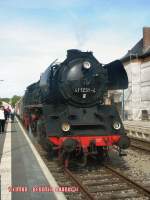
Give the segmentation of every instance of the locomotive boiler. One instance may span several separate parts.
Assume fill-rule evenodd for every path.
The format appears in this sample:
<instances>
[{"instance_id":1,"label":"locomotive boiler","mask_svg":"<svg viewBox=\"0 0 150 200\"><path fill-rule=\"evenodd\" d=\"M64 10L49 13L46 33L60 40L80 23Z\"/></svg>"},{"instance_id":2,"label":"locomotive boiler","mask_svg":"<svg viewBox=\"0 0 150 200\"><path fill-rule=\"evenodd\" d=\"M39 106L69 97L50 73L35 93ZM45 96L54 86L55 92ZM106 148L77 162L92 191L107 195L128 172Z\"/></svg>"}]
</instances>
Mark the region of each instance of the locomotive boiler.
<instances>
[{"instance_id":1,"label":"locomotive boiler","mask_svg":"<svg viewBox=\"0 0 150 200\"><path fill-rule=\"evenodd\" d=\"M61 63L52 63L41 76L39 81L27 87L26 92L23 98L23 121L27 129L30 128L39 141L51 151L57 151L60 159L68 167L68 160L76 160L85 165L88 155L93 155L100 158L108 148L115 145L120 151L129 147L129 138L126 136L122 122L118 113L114 105L108 105L105 103L105 99L109 90L113 90L124 89L128 87L128 78L125 70L121 62L117 60L105 65L103 65L94 57L92 52L83 52L79 50L73 49L67 51L67 58Z\"/></svg>"}]
</instances>

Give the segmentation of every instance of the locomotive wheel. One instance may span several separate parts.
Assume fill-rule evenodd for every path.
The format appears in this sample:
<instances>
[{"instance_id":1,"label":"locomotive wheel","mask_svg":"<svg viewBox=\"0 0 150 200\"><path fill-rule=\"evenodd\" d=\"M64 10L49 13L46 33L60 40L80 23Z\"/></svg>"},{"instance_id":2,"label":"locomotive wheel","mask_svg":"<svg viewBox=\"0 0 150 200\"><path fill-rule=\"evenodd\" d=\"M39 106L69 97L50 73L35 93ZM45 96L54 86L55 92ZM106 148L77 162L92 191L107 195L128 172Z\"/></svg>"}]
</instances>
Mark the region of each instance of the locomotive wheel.
<instances>
[{"instance_id":1,"label":"locomotive wheel","mask_svg":"<svg viewBox=\"0 0 150 200\"><path fill-rule=\"evenodd\" d=\"M98 151L97 160L98 162L102 162L106 160L109 160L108 148L106 147L101 147L96 150Z\"/></svg>"},{"instance_id":2,"label":"locomotive wheel","mask_svg":"<svg viewBox=\"0 0 150 200\"><path fill-rule=\"evenodd\" d=\"M37 125L37 142L40 143L41 141L41 131L42 129L41 124L41 120L38 120Z\"/></svg>"},{"instance_id":3,"label":"locomotive wheel","mask_svg":"<svg viewBox=\"0 0 150 200\"><path fill-rule=\"evenodd\" d=\"M78 160L76 164L77 164L78 167L85 167L87 164L87 155L85 154L83 155L82 156L79 160Z\"/></svg>"},{"instance_id":4,"label":"locomotive wheel","mask_svg":"<svg viewBox=\"0 0 150 200\"><path fill-rule=\"evenodd\" d=\"M80 168L84 167L88 164L87 163L88 152L84 152L83 149L80 148L78 152L75 152L75 156L73 156L72 164L75 165Z\"/></svg>"},{"instance_id":5,"label":"locomotive wheel","mask_svg":"<svg viewBox=\"0 0 150 200\"><path fill-rule=\"evenodd\" d=\"M60 165L62 165L66 168L68 168L69 164L70 156L70 154L66 152L62 149L59 150L58 158Z\"/></svg>"},{"instance_id":6,"label":"locomotive wheel","mask_svg":"<svg viewBox=\"0 0 150 200\"><path fill-rule=\"evenodd\" d=\"M49 158L49 159L54 160L56 158L55 153L55 151L53 149L53 144L52 144L48 142L47 141L47 146L46 144L47 148L46 151L47 149L47 154Z\"/></svg>"},{"instance_id":7,"label":"locomotive wheel","mask_svg":"<svg viewBox=\"0 0 150 200\"><path fill-rule=\"evenodd\" d=\"M43 147L45 147L46 139L46 131L44 125L43 120L38 120L37 125L37 140L41 145L42 143Z\"/></svg>"},{"instance_id":8,"label":"locomotive wheel","mask_svg":"<svg viewBox=\"0 0 150 200\"><path fill-rule=\"evenodd\" d=\"M31 130L34 137L36 137L37 133L37 121L33 121L31 124Z\"/></svg>"}]
</instances>

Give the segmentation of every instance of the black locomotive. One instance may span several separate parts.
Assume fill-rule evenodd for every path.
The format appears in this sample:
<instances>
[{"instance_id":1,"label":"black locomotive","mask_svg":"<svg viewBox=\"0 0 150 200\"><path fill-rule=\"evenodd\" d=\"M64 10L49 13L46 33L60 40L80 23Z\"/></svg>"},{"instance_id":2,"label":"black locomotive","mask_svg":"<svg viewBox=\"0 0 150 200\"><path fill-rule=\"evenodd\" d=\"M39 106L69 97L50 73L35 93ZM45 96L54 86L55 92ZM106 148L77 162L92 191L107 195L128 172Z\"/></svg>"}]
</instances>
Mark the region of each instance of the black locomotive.
<instances>
[{"instance_id":1,"label":"black locomotive","mask_svg":"<svg viewBox=\"0 0 150 200\"><path fill-rule=\"evenodd\" d=\"M59 153L59 157L65 161L65 165L68 165L68 159L75 158L86 161L87 155L95 155L99 157L103 152L105 150L110 146L116 145L121 150L129 147L129 140L125 133L124 128L118 113L114 105L106 105L105 100L108 90L124 89L128 87L128 80L126 72L121 62L117 60L106 65L103 65L94 57L92 52L84 52L75 49L67 51L67 58L61 63L52 63L41 76L39 81L33 84L28 87L22 101L23 101L23 120L27 128L30 127L34 133L36 132L38 140L46 145L51 145L52 149L57 149Z\"/></svg>"}]
</instances>

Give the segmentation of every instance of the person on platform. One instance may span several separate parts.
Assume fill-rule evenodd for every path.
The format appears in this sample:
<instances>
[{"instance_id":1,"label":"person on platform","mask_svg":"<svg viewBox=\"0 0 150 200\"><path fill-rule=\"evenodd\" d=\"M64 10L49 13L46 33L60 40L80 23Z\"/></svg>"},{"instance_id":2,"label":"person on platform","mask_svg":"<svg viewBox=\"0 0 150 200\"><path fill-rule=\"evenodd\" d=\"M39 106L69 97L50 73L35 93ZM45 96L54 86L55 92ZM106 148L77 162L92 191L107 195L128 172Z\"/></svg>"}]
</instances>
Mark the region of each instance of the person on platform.
<instances>
[{"instance_id":1,"label":"person on platform","mask_svg":"<svg viewBox=\"0 0 150 200\"><path fill-rule=\"evenodd\" d=\"M8 118L9 120L10 112L11 112L9 106L8 107L4 109L5 119L6 122Z\"/></svg>"},{"instance_id":2,"label":"person on platform","mask_svg":"<svg viewBox=\"0 0 150 200\"><path fill-rule=\"evenodd\" d=\"M14 122L15 111L13 107L11 109L11 114L10 112L11 116L11 121Z\"/></svg>"},{"instance_id":3,"label":"person on platform","mask_svg":"<svg viewBox=\"0 0 150 200\"><path fill-rule=\"evenodd\" d=\"M5 125L5 119L4 108L2 105L0 108L0 134L3 133L4 133Z\"/></svg>"}]
</instances>

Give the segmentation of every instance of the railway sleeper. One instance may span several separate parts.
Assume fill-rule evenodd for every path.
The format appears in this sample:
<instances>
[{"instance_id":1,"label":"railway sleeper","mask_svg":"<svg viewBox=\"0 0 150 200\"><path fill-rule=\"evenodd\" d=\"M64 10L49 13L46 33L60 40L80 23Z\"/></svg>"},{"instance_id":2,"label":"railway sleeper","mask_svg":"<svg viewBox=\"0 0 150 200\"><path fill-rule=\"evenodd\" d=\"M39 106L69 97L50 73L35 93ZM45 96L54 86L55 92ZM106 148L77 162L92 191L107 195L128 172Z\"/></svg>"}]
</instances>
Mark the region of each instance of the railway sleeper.
<instances>
[{"instance_id":1,"label":"railway sleeper","mask_svg":"<svg viewBox=\"0 0 150 200\"><path fill-rule=\"evenodd\" d=\"M87 181L82 183L85 185L90 186L95 184L96 185L102 185L115 184L121 184L122 183L119 179L115 178L114 178L110 180L106 179L102 180L97 180L95 183L93 180L93 183L91 179L90 182Z\"/></svg>"},{"instance_id":2,"label":"railway sleeper","mask_svg":"<svg viewBox=\"0 0 150 200\"><path fill-rule=\"evenodd\" d=\"M99 187L98 185L90 188L88 188L88 189L90 193L103 192L101 193L106 192L118 192L122 193L120 192L124 193L122 192L130 193L130 190L132 190L136 192L138 191L134 189L132 189L128 186L130 185L122 186L118 186L120 185L113 187L113 186L106 188L108 187Z\"/></svg>"},{"instance_id":3,"label":"railway sleeper","mask_svg":"<svg viewBox=\"0 0 150 200\"><path fill-rule=\"evenodd\" d=\"M101 180L106 179L110 180L115 177L111 174L95 175L89 174L91 175L83 176L82 175L82 180L85 181L90 179L91 180L96 180L94 179Z\"/></svg>"},{"instance_id":4,"label":"railway sleeper","mask_svg":"<svg viewBox=\"0 0 150 200\"><path fill-rule=\"evenodd\" d=\"M144 197L141 195L136 191L130 190L130 192L128 191L129 192L124 191L120 192L121 191L116 192L118 191L106 192L102 192L100 195L100 192L97 192L98 199L107 200L108 198L108 200L112 199L110 200L116 199L120 199L118 200L123 199L129 198Z\"/></svg>"},{"instance_id":5,"label":"railway sleeper","mask_svg":"<svg viewBox=\"0 0 150 200\"><path fill-rule=\"evenodd\" d=\"M90 190L92 191L94 186L95 188L96 186L96 190L98 190L98 192L116 191L125 190L130 190L131 188L126 184L124 184L120 185L117 184L113 185L107 185L103 186L103 185L101 186L97 185L98 186L94 185L89 186L92 188Z\"/></svg>"}]
</instances>

